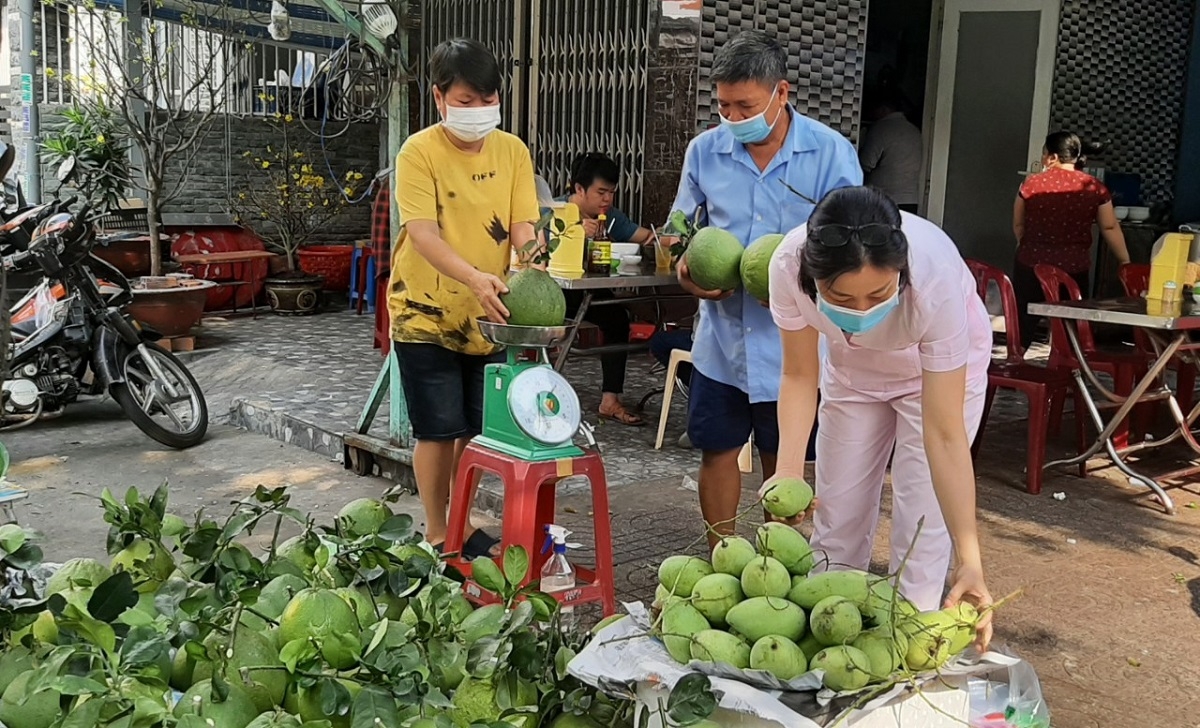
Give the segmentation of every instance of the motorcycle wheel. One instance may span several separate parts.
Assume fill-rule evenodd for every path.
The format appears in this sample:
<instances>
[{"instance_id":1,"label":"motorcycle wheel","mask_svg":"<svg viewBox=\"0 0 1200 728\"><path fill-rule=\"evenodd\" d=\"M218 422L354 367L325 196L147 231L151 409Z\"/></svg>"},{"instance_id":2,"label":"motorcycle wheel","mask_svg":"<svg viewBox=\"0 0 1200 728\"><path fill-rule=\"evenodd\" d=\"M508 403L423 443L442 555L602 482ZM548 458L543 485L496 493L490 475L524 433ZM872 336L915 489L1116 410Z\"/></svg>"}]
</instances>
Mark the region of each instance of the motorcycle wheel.
<instances>
[{"instance_id":1,"label":"motorcycle wheel","mask_svg":"<svg viewBox=\"0 0 1200 728\"><path fill-rule=\"evenodd\" d=\"M186 449L200 443L207 433L208 415L207 406L201 388L187 368L173 355L155 344L146 343L145 348L179 393L178 397L164 404L165 394L162 383L157 381L146 364L141 349L137 348L125 351L120 370L125 381L110 385L109 392L134 424L148 436L164 445L176 449ZM186 402L189 410L181 414L175 407Z\"/></svg>"}]
</instances>

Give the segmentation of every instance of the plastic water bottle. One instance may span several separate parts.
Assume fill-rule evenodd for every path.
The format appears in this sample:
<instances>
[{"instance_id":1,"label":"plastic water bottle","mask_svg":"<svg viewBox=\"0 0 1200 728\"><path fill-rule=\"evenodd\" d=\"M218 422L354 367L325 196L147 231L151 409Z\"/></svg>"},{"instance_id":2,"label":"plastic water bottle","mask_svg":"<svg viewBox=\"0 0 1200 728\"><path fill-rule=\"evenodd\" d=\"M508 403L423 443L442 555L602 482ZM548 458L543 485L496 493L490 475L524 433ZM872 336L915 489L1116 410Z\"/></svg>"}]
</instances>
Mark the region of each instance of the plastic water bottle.
<instances>
[{"instance_id":1,"label":"plastic water bottle","mask_svg":"<svg viewBox=\"0 0 1200 728\"><path fill-rule=\"evenodd\" d=\"M540 591L553 596L574 589L576 585L576 577L575 570L566 557L567 546L566 538L569 533L565 528L552 524L545 526L547 534L546 545L543 552L553 548L553 554L541 570ZM560 605L560 626L565 630L575 625L574 607L565 605Z\"/></svg>"}]
</instances>

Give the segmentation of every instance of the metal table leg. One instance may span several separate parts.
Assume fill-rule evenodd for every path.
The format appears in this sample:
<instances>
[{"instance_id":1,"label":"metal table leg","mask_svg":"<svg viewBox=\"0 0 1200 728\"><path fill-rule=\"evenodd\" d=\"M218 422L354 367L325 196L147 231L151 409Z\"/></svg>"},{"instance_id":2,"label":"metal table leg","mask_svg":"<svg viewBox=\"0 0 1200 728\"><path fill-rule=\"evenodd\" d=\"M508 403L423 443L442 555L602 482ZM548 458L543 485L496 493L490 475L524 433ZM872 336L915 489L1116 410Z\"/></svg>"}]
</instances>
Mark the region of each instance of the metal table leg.
<instances>
[{"instance_id":1,"label":"metal table leg","mask_svg":"<svg viewBox=\"0 0 1200 728\"><path fill-rule=\"evenodd\" d=\"M569 357L570 351L576 338L578 330L582 323L585 315L592 302L593 294L591 290L585 290L573 323L568 329L565 340L558 343L559 353L554 364L554 370L561 373Z\"/></svg>"},{"instance_id":2,"label":"metal table leg","mask_svg":"<svg viewBox=\"0 0 1200 728\"><path fill-rule=\"evenodd\" d=\"M1074 326L1064 326L1080 368L1073 373L1089 415L1100 433L1095 442L1085 451L1074 457L1047 463L1044 468L1081 464L1103 448L1116 466L1131 479L1152 490L1163 505L1168 514L1174 514L1175 508L1172 500L1157 481L1134 470L1123 458L1123 454L1112 441L1113 434L1138 403L1146 400L1146 394L1159 378L1173 356L1186 339L1186 334L1181 334L1163 349L1154 363L1128 396L1121 397L1109 391L1101 382L1088 364L1081 347ZM1084 379L1085 375L1109 400L1121 403L1113 417L1106 423ZM1163 441L1153 444L1159 447L1167 442ZM1167 397L1173 401L1174 397L1168 392ZM1138 450L1147 447L1144 443ZM1163 397L1157 396L1151 399L1159 399Z\"/></svg>"}]
</instances>

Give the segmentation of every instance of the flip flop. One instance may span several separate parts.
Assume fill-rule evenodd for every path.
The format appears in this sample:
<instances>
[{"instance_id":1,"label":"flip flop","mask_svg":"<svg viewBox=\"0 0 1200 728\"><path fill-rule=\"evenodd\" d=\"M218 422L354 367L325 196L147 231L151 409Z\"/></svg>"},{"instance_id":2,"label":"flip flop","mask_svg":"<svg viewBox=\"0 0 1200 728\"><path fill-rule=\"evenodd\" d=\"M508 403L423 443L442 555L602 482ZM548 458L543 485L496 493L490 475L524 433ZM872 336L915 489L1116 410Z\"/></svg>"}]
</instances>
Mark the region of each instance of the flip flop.
<instances>
[{"instance_id":1,"label":"flip flop","mask_svg":"<svg viewBox=\"0 0 1200 728\"><path fill-rule=\"evenodd\" d=\"M463 556L468 559L473 559L483 557L491 557L491 550L500 543L500 540L490 535L480 528L475 530L463 545Z\"/></svg>"},{"instance_id":2,"label":"flip flop","mask_svg":"<svg viewBox=\"0 0 1200 728\"><path fill-rule=\"evenodd\" d=\"M611 421L615 423L631 427L643 427L647 422L642 418L626 409L622 408L609 413L600 412L599 417L603 420Z\"/></svg>"}]
</instances>

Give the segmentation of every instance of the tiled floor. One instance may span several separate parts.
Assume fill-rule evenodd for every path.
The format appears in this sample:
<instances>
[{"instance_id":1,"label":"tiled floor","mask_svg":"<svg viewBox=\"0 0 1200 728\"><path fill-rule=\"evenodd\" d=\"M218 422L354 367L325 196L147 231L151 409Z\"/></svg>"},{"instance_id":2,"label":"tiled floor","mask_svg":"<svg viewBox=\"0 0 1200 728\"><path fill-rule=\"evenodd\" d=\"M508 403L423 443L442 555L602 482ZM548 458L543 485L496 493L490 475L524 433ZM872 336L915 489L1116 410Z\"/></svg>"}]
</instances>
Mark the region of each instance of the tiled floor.
<instances>
[{"instance_id":1,"label":"tiled floor","mask_svg":"<svg viewBox=\"0 0 1200 728\"><path fill-rule=\"evenodd\" d=\"M227 319L207 317L201 327L200 346L213 353L198 357L193 367L214 404L214 416L225 406L233 408L232 422L332 456L341 456L340 433L353 430L383 361L378 350L372 348L373 317L339 310L305 318L262 317ZM636 429L601 420L596 415L599 403L599 361L584 355L570 360L565 374L580 396L586 418L596 426L596 437L603 451L610 484L623 485L692 472L698 464L698 453L676 446L686 422L686 402L681 396L674 397L662 451L653 451L661 396L652 397L643 414L647 425ZM625 401L633 407L646 393L662 385L663 374L651 371L653 362L648 354L629 355ZM1025 419L1026 405L1023 398L1010 392L999 392L989 418L990 427ZM371 430L378 434L387 433L387 410L384 406Z\"/></svg>"}]
</instances>

